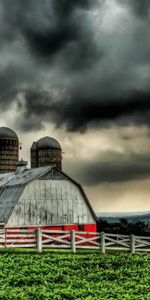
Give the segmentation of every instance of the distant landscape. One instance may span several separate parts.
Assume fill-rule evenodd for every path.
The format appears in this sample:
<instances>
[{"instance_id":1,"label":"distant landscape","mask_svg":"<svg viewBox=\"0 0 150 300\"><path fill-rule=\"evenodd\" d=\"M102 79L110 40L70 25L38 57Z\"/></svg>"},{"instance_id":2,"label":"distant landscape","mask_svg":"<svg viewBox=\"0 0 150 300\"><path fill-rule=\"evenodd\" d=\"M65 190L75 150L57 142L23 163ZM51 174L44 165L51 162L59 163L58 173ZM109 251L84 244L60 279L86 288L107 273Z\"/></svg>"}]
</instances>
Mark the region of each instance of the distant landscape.
<instances>
[{"instance_id":1,"label":"distant landscape","mask_svg":"<svg viewBox=\"0 0 150 300\"><path fill-rule=\"evenodd\" d=\"M147 211L143 212L131 212L133 213L127 212L124 213L120 212L112 212L106 213L108 212L97 213L98 229L100 231L102 231L110 233L126 234L145 235L150 235L150 211Z\"/></svg>"},{"instance_id":2,"label":"distant landscape","mask_svg":"<svg viewBox=\"0 0 150 300\"><path fill-rule=\"evenodd\" d=\"M97 218L100 218L106 220L110 223L113 222L118 221L123 218L128 220L128 221L136 223L138 221L143 221L147 223L148 222L149 224L150 220L150 211L148 210L149 211L139 212L104 212L98 213L96 214Z\"/></svg>"}]
</instances>

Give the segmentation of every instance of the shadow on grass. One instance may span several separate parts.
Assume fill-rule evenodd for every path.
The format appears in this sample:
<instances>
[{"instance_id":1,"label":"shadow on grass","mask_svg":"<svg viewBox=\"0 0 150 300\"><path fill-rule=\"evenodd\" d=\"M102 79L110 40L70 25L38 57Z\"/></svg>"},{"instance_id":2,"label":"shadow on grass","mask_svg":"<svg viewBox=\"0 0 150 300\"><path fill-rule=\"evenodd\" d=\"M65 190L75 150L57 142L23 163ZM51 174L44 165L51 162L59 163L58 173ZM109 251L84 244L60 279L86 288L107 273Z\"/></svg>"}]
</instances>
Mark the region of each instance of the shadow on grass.
<instances>
[{"instance_id":1,"label":"shadow on grass","mask_svg":"<svg viewBox=\"0 0 150 300\"><path fill-rule=\"evenodd\" d=\"M61 255L62 254L74 254L72 255L81 254L90 254L97 253L101 254L99 250L85 250L87 249L81 250L77 250L76 253L74 253L70 250L72 249L43 249L41 254L40 254L36 248L17 248L13 247L15 248L0 248L0 254L6 253L15 254L25 254L44 255L49 253L50 254L56 254L56 253Z\"/></svg>"}]
</instances>

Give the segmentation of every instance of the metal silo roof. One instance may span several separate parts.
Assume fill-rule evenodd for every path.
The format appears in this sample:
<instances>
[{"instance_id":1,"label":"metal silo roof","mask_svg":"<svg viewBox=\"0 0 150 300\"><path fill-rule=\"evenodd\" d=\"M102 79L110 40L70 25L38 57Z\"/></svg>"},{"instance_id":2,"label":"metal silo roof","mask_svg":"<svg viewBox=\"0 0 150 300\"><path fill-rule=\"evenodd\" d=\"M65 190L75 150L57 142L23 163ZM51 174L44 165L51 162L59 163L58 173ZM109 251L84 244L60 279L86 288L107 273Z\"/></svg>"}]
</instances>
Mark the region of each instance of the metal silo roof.
<instances>
[{"instance_id":1,"label":"metal silo roof","mask_svg":"<svg viewBox=\"0 0 150 300\"><path fill-rule=\"evenodd\" d=\"M0 139L6 138L7 139L16 139L14 140L18 139L18 137L16 133L11 129L6 127L0 127Z\"/></svg>"},{"instance_id":2,"label":"metal silo roof","mask_svg":"<svg viewBox=\"0 0 150 300\"><path fill-rule=\"evenodd\" d=\"M37 149L56 149L61 150L61 146L57 140L51 137L47 136L45 137L44 137L38 140L36 144L37 145Z\"/></svg>"}]
</instances>

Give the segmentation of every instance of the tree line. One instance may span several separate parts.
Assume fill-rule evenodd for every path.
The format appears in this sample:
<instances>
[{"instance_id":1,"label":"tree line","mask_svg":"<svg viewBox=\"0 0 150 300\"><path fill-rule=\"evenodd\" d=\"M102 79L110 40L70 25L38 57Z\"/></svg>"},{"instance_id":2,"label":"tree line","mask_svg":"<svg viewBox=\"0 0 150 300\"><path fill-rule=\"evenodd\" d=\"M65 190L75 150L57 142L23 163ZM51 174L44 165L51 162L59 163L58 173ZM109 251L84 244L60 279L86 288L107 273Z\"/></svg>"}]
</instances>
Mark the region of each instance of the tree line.
<instances>
[{"instance_id":1,"label":"tree line","mask_svg":"<svg viewBox=\"0 0 150 300\"><path fill-rule=\"evenodd\" d=\"M124 218L122 218L117 221L109 223L107 220L100 218L99 218L97 222L97 228L99 232L101 232L103 231L107 233L120 234L131 235L129 234L140 235L150 235L150 229L148 224L142 221L138 221L135 223L134 221L134 223Z\"/></svg>"}]
</instances>

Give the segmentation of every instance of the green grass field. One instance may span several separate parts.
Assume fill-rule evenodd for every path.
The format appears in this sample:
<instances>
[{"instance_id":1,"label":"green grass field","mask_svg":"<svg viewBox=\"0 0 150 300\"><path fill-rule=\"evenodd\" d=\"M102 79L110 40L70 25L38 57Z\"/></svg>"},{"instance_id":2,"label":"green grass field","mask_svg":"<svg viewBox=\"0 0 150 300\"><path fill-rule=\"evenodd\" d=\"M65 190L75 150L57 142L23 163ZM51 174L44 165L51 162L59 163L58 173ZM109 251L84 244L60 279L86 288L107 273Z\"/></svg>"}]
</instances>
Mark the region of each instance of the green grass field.
<instances>
[{"instance_id":1,"label":"green grass field","mask_svg":"<svg viewBox=\"0 0 150 300\"><path fill-rule=\"evenodd\" d=\"M150 255L144 254L145 255L138 254L134 255L121 253L103 255L98 253L77 253L77 254L53 252L46 252L42 254L30 253L4 253L0 252L0 299L28 300L31 299L35 300L52 299L62 300L63 299L83 299L87 300L116 299L120 300L125 299L138 300L143 300L150 299Z\"/></svg>"}]
</instances>

